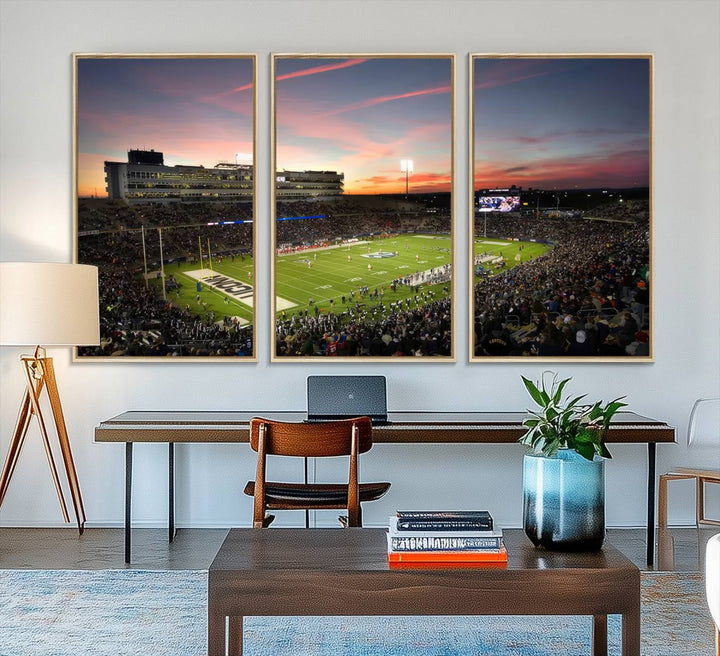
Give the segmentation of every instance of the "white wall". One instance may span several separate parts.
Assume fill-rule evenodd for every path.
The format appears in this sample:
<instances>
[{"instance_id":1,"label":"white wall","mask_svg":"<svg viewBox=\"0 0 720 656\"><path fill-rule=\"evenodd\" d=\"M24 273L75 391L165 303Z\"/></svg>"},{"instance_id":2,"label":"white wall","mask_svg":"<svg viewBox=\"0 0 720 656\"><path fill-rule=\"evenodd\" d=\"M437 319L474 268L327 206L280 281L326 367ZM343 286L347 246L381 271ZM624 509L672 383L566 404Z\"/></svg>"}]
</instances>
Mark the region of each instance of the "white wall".
<instances>
[{"instance_id":1,"label":"white wall","mask_svg":"<svg viewBox=\"0 0 720 656\"><path fill-rule=\"evenodd\" d=\"M687 414L694 398L719 394L719 236L719 154L720 5L717 0L641 1L371 1L142 1L1 0L0 260L70 261L72 256L71 177L71 52L255 52L259 54L258 210L261 221L258 245L260 298L269 296L269 53L454 52L457 56L457 125L455 222L457 271L467 270L468 173L467 90L468 52L655 52L654 222L655 364L562 364L555 369L574 378L573 389L606 399L627 393L631 409L678 426L680 445L658 447L660 472L672 465L709 465L710 452L684 447ZM309 373L382 373L388 377L391 409L521 410L529 405L519 375L537 377L545 367L541 363L467 364L468 277L457 275L457 364L269 364L269 304L259 306L260 363L256 364L210 364L72 363L69 348L53 352L90 525L119 525L123 519L124 447L92 443L96 423L127 409L304 409L304 378ZM382 525L390 512L401 506L453 506L474 496L476 506L489 508L503 526L518 525L521 520L521 450L519 446L377 446L370 452L363 475L394 481L387 499L366 508L366 523ZM179 447L177 515L180 526L248 524L252 507L241 491L255 461L247 446L189 446ZM36 427L32 428L1 513L1 525L57 525L61 518ZM608 466L608 524L641 525L645 514L645 447L614 447L615 458ZM135 518L151 525L165 521L166 449L159 446L137 447ZM17 349L3 348L0 357L0 455L6 453L22 389ZM694 517L691 486L676 483L671 500L671 521L688 522ZM716 515L720 514L720 494L710 498Z\"/></svg>"}]
</instances>

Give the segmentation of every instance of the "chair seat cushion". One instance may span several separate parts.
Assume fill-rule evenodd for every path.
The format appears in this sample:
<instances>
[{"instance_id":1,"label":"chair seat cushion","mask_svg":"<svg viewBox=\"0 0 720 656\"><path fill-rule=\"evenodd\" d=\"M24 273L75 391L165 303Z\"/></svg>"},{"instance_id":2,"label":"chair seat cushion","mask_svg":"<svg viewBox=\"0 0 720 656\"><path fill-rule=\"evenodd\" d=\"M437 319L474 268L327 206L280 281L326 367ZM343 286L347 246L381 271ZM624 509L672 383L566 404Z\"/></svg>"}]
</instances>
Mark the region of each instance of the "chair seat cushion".
<instances>
[{"instance_id":1,"label":"chair seat cushion","mask_svg":"<svg viewBox=\"0 0 720 656\"><path fill-rule=\"evenodd\" d=\"M348 497L347 485L339 484L312 484L267 482L265 489L268 507L304 508L313 507L343 508L347 506ZM388 482L364 483L359 485L360 497L360 502L372 501L380 498L386 493L390 486ZM244 494L254 497L255 489L255 481L249 481L245 487Z\"/></svg>"}]
</instances>

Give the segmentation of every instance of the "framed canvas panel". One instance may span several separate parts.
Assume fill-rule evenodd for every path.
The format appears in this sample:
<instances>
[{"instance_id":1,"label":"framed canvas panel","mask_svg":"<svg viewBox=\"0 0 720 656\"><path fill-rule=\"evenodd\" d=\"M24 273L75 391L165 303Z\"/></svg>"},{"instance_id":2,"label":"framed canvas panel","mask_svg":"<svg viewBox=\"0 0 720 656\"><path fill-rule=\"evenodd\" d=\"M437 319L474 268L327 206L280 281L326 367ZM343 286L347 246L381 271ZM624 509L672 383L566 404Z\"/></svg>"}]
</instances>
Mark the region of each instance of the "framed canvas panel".
<instances>
[{"instance_id":1,"label":"framed canvas panel","mask_svg":"<svg viewBox=\"0 0 720 656\"><path fill-rule=\"evenodd\" d=\"M470 361L496 360L599 361L646 362L653 360L652 247L652 54L485 55L470 55L471 192L470 197Z\"/></svg>"},{"instance_id":2,"label":"framed canvas panel","mask_svg":"<svg viewBox=\"0 0 720 656\"><path fill-rule=\"evenodd\" d=\"M76 347L75 359L82 361L256 361L255 328L256 224L255 220L256 56L247 54L75 54L74 59L74 167L75 261L99 266L101 345Z\"/></svg>"},{"instance_id":3,"label":"framed canvas panel","mask_svg":"<svg viewBox=\"0 0 720 656\"><path fill-rule=\"evenodd\" d=\"M355 54L277 54L273 56L273 264L273 333L272 362L307 360L328 362L376 360L393 361L454 361L453 320L453 215L454 55L444 54Z\"/></svg>"}]
</instances>

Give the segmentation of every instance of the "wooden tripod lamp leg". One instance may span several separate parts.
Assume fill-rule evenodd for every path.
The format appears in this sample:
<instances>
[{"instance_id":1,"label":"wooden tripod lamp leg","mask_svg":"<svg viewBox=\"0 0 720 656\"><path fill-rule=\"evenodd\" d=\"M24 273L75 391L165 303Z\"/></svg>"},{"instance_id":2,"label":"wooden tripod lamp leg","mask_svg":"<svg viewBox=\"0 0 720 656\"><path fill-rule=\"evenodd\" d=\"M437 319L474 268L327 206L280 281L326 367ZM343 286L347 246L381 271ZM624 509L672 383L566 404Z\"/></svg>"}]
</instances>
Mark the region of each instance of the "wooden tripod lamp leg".
<instances>
[{"instance_id":1,"label":"wooden tripod lamp leg","mask_svg":"<svg viewBox=\"0 0 720 656\"><path fill-rule=\"evenodd\" d=\"M29 425L31 414L30 393L26 389L21 405L15 429L9 446L7 455L0 479L0 506L1 506L8 488L10 480L14 471Z\"/></svg>"},{"instance_id":2,"label":"wooden tripod lamp leg","mask_svg":"<svg viewBox=\"0 0 720 656\"><path fill-rule=\"evenodd\" d=\"M27 382L27 391L30 397L31 411L37 418L46 453L52 477L60 503L64 521L69 522L69 516L52 451L40 402L40 393L45 383L44 372L41 360L29 357L23 357L22 360L24 365Z\"/></svg>"},{"instance_id":3,"label":"wooden tripod lamp leg","mask_svg":"<svg viewBox=\"0 0 720 656\"><path fill-rule=\"evenodd\" d=\"M73 502L79 533L83 534L86 517L78 479L66 426L60 398L57 386L52 358L43 358L43 364L46 386L56 427L58 438Z\"/></svg>"},{"instance_id":4,"label":"wooden tripod lamp leg","mask_svg":"<svg viewBox=\"0 0 720 656\"><path fill-rule=\"evenodd\" d=\"M0 481L0 505L4 499L30 424L31 416L36 415L39 423L42 437L52 476L59 499L64 520L69 523L69 517L66 504L61 489L57 470L39 404L39 394L44 385L43 379L36 377L32 365L23 358L24 372L26 376L26 389L21 406L15 430L13 434Z\"/></svg>"},{"instance_id":5,"label":"wooden tripod lamp leg","mask_svg":"<svg viewBox=\"0 0 720 656\"><path fill-rule=\"evenodd\" d=\"M26 381L26 390L21 404L17 422L0 478L0 506L4 499L33 415L37 418L51 473L65 523L70 520L51 446L40 402L40 393L46 387L51 406L67 477L73 501L79 532L83 534L86 518L75 467L73 459L51 358L39 357L35 356L22 356L21 360L23 364Z\"/></svg>"}]
</instances>

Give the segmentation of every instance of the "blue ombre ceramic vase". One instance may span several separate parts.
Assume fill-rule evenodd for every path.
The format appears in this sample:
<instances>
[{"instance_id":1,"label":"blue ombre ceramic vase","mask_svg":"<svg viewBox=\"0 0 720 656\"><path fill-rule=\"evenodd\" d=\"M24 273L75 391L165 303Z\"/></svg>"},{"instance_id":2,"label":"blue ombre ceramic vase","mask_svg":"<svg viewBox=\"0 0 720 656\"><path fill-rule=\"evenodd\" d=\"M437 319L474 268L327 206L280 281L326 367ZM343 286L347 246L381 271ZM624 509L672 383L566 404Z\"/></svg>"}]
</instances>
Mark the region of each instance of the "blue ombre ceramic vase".
<instances>
[{"instance_id":1,"label":"blue ombre ceramic vase","mask_svg":"<svg viewBox=\"0 0 720 656\"><path fill-rule=\"evenodd\" d=\"M560 449L554 457L547 457L537 454L525 454L523 466L523 521L526 534L535 545L549 550L568 551L593 551L601 548L605 535L605 461L597 455L592 462L570 449Z\"/></svg>"}]
</instances>

